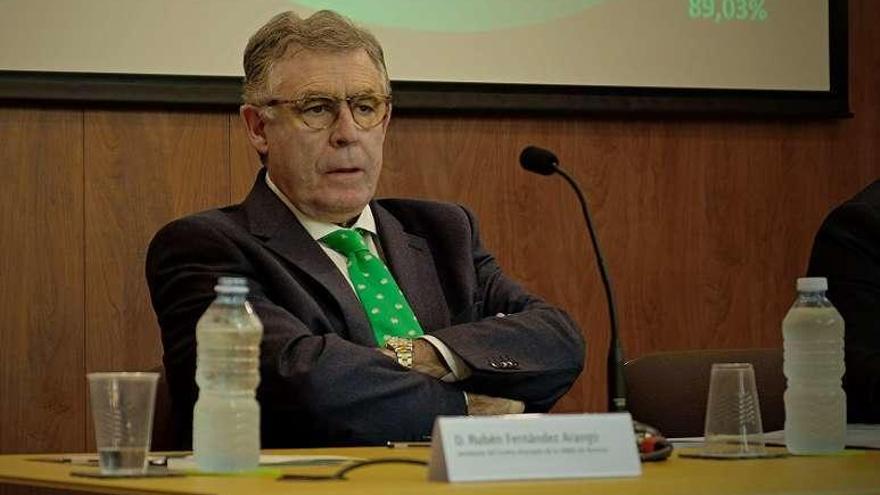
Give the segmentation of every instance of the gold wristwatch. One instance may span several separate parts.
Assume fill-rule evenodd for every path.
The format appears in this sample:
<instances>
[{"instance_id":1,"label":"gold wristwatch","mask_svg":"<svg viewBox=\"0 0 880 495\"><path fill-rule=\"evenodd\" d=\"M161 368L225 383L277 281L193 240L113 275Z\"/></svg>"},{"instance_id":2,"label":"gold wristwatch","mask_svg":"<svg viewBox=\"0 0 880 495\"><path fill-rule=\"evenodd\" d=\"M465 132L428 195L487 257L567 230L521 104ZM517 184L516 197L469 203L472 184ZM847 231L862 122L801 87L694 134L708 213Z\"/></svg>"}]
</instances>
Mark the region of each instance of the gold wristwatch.
<instances>
[{"instance_id":1,"label":"gold wristwatch","mask_svg":"<svg viewBox=\"0 0 880 495\"><path fill-rule=\"evenodd\" d=\"M413 339L393 336L386 339L385 347L394 351L398 363L402 366L408 368L412 368L413 362Z\"/></svg>"}]
</instances>

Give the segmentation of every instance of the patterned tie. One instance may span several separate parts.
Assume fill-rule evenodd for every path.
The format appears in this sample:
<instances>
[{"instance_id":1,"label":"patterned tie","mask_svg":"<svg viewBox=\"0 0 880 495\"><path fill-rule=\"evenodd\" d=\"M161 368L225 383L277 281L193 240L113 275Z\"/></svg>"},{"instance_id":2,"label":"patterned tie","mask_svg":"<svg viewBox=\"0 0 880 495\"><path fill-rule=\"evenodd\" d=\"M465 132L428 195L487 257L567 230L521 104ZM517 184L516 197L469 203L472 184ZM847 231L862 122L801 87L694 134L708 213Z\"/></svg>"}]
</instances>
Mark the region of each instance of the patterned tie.
<instances>
[{"instance_id":1,"label":"patterned tie","mask_svg":"<svg viewBox=\"0 0 880 495\"><path fill-rule=\"evenodd\" d=\"M320 238L328 247L346 256L350 279L363 306L379 346L384 344L390 336L412 338L422 335L423 331L412 310L387 267L381 259L370 252L359 231L351 229L340 229Z\"/></svg>"}]
</instances>

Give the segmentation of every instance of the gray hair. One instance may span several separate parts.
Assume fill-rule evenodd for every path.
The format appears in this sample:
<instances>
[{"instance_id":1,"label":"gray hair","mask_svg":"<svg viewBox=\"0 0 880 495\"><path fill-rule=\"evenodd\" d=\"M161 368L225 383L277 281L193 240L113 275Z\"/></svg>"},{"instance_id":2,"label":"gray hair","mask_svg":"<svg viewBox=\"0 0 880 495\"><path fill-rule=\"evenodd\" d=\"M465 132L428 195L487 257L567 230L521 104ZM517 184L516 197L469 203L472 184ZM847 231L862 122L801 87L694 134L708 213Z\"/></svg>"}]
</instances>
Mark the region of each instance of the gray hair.
<instances>
[{"instance_id":1,"label":"gray hair","mask_svg":"<svg viewBox=\"0 0 880 495\"><path fill-rule=\"evenodd\" d=\"M310 50L334 52L363 49L373 62L384 80L386 91L390 92L390 84L385 64L383 50L377 39L368 31L355 25L351 20L333 11L322 10L305 19L290 11L277 14L251 36L244 52L243 63L245 75L243 87L243 102L253 104L263 104L270 98L268 85L269 77L275 63L284 58L289 48L294 47Z\"/></svg>"}]
</instances>

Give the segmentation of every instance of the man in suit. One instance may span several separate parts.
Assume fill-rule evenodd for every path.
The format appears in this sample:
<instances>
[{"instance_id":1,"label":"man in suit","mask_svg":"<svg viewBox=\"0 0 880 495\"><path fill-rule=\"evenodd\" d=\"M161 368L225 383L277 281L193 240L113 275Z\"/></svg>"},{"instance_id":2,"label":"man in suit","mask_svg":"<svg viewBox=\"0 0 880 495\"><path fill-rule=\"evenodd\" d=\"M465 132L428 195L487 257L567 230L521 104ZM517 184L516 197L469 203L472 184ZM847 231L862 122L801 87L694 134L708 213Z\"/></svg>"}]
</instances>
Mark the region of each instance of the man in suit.
<instances>
[{"instance_id":1,"label":"man in suit","mask_svg":"<svg viewBox=\"0 0 880 495\"><path fill-rule=\"evenodd\" d=\"M304 20L291 13L278 14L252 36L244 54L244 102L240 111L250 141L264 165L244 203L179 219L159 230L149 248L146 271L153 303L162 331L164 361L175 409L184 434L190 430L195 397L195 324L214 297L213 287L218 276L247 277L251 302L264 325L258 395L261 406L263 447L282 447L380 443L390 440L418 440L428 434L437 415L492 414L546 411L568 390L583 368L585 345L580 331L565 313L530 294L504 275L492 256L482 247L474 217L465 208L452 204L400 199L373 200L382 162L383 143L391 114L390 86L381 48L373 36L333 12L321 11ZM361 262L385 273L378 276L353 268ZM356 239L356 251L346 251L344 239Z\"/></svg>"},{"instance_id":2,"label":"man in suit","mask_svg":"<svg viewBox=\"0 0 880 495\"><path fill-rule=\"evenodd\" d=\"M846 370L843 383L847 394L848 422L861 422L880 423L880 179L831 212L825 220L816 236L808 270L809 275L827 277L829 286L827 295L843 317L845 324Z\"/></svg>"}]
</instances>

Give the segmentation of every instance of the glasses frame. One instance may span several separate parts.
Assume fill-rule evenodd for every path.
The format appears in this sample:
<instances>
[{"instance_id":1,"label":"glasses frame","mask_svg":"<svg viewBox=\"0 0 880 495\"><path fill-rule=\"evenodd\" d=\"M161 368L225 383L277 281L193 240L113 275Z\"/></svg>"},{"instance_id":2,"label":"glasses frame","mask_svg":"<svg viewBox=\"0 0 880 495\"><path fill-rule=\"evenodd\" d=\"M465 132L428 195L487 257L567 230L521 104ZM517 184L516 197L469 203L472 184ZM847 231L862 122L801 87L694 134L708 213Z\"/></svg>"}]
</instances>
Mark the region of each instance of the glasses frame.
<instances>
[{"instance_id":1,"label":"glasses frame","mask_svg":"<svg viewBox=\"0 0 880 495\"><path fill-rule=\"evenodd\" d=\"M388 116L392 100L392 94L361 94L341 98L329 96L314 96L296 99L272 99L265 103L258 106L270 108L277 106L289 106L290 110L297 116L297 119L310 129L315 130L324 130L333 126L338 122L341 111L342 102L345 102L349 110L352 114L352 119L356 126L363 130L373 129L385 121ZM337 106L337 111L333 120L325 126L321 127L317 127L310 125L302 115L302 111L299 107L305 102L316 99L324 99L333 101ZM370 126L364 126L359 123L352 108L352 102L364 98L375 98L385 104L384 114L376 123Z\"/></svg>"}]
</instances>

